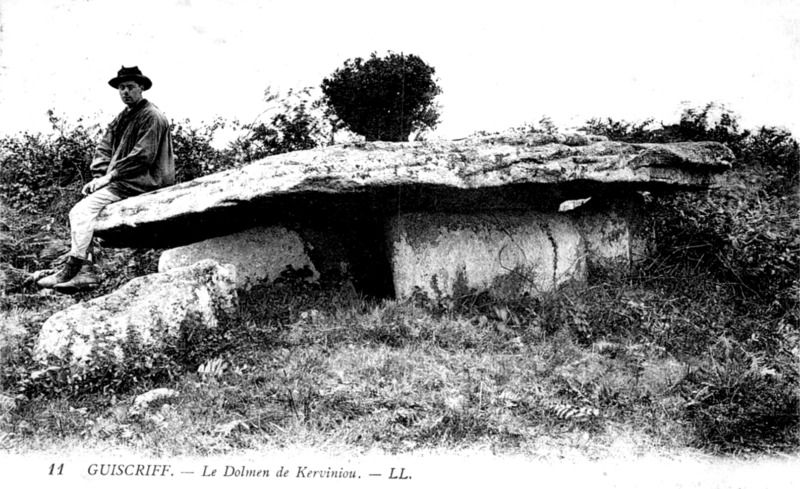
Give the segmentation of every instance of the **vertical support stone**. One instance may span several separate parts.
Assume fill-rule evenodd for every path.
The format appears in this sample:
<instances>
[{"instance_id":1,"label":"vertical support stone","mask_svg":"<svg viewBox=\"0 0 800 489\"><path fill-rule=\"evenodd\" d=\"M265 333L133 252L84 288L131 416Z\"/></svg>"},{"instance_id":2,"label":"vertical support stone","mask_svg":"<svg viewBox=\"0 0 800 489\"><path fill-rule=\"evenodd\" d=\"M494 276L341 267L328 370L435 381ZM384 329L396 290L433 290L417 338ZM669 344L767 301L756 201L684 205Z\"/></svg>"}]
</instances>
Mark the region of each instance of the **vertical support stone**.
<instances>
[{"instance_id":1,"label":"vertical support stone","mask_svg":"<svg viewBox=\"0 0 800 489\"><path fill-rule=\"evenodd\" d=\"M586 273L583 240L572 221L565 216L532 212L499 211L473 214L409 213L394 216L388 223L388 236L395 293L398 298L410 297L417 288L433 297L454 296L473 288L487 289L495 296L506 297L529 293L534 294L554 289L571 280L584 281Z\"/></svg>"},{"instance_id":2,"label":"vertical support stone","mask_svg":"<svg viewBox=\"0 0 800 489\"><path fill-rule=\"evenodd\" d=\"M252 227L244 231L167 250L163 252L159 260L158 271L163 272L174 268L187 266L205 259L212 259L220 263L235 265L237 272L237 288L244 290L259 282L275 280L289 265L298 270L307 266L315 279L319 276L307 254L303 242L298 234L281 226Z\"/></svg>"},{"instance_id":3,"label":"vertical support stone","mask_svg":"<svg viewBox=\"0 0 800 489\"><path fill-rule=\"evenodd\" d=\"M590 202L570 213L586 244L587 265L589 270L601 270L621 272L628 271L631 267L645 258L652 246L652 236L646 225L642 210L643 204L631 198L611 201Z\"/></svg>"}]
</instances>

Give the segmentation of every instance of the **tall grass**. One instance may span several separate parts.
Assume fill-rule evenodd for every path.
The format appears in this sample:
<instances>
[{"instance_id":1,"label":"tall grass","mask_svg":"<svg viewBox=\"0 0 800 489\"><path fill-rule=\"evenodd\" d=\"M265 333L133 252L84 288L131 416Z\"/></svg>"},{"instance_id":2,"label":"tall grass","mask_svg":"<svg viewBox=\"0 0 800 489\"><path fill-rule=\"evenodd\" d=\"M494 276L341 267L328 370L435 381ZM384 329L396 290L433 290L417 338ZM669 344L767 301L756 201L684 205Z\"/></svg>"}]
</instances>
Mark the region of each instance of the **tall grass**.
<instances>
[{"instance_id":1,"label":"tall grass","mask_svg":"<svg viewBox=\"0 0 800 489\"><path fill-rule=\"evenodd\" d=\"M735 452L788 450L798 443L797 366L790 351L762 349L759 340L740 340L727 333L731 326L758 320L738 313L735 301L727 298L713 279L693 276L691 285L675 286L675 277L632 276L618 282L598 284L585 290L564 290L542 298L492 304L493 314L473 305L445 312L404 302L367 300L341 284L313 285L299 280L259 287L243 297L241 321L227 335L219 336L210 356L177 372L172 381L156 383L146 380L112 392L57 392L21 397L2 422L9 446L21 451L74 439L171 454L208 454L254 448L294 446L299 443L322 447L332 443L365 449L379 448L395 452L420 448L487 446L507 452L543 449L544 439L549 450L578 449L597 457L610 454L621 431L646 450L673 450L693 446L713 451ZM177 390L178 396L137 411L132 408L135 396L160 385Z\"/></svg>"}]
</instances>

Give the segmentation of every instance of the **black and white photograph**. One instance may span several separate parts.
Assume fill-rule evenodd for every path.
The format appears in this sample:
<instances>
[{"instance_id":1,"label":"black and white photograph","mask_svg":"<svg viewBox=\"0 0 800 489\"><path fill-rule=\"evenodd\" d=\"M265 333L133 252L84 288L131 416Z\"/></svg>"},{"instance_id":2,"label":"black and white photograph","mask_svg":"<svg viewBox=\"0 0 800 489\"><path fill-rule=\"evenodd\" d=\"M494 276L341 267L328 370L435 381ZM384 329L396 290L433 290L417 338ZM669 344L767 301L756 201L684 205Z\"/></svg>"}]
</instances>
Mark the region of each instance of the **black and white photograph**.
<instances>
[{"instance_id":1,"label":"black and white photograph","mask_svg":"<svg viewBox=\"0 0 800 489\"><path fill-rule=\"evenodd\" d=\"M5 487L46 484L68 487L288 487L407 488L452 486L682 488L800 488L800 3L792 0L337 1L309 0L0 0L0 479Z\"/></svg>"}]
</instances>

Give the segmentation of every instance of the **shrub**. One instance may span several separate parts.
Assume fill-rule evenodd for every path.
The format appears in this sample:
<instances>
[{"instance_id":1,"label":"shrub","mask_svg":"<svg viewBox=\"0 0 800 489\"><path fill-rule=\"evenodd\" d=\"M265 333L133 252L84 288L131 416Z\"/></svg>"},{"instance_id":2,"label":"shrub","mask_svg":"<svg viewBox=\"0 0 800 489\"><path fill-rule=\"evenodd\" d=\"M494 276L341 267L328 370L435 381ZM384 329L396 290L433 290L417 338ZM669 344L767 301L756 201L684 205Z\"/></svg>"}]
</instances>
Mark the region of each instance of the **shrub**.
<instances>
[{"instance_id":1,"label":"shrub","mask_svg":"<svg viewBox=\"0 0 800 489\"><path fill-rule=\"evenodd\" d=\"M337 123L323 113L318 100L313 100L311 86L296 91L290 89L284 97L268 88L265 90L264 101L270 105L264 113L270 112L270 116L264 121L259 120L238 126L247 132L232 142L230 148L235 158L247 162L256 160L267 156L294 151L309 149L331 143L335 133L339 128Z\"/></svg>"},{"instance_id":2,"label":"shrub","mask_svg":"<svg viewBox=\"0 0 800 489\"><path fill-rule=\"evenodd\" d=\"M198 127L192 126L188 119L181 122L172 122L171 130L176 170L176 183L186 182L205 175L229 169L235 165L235 161L224 151L219 150L212 146L215 132L224 127L226 123L220 119L216 119L210 124L202 125Z\"/></svg>"},{"instance_id":3,"label":"shrub","mask_svg":"<svg viewBox=\"0 0 800 489\"><path fill-rule=\"evenodd\" d=\"M686 108L679 123L647 130L648 123L636 124L620 121L592 119L584 129L629 142L661 142L711 140L727 144L737 156L734 169L721 184L704 193L681 193L658 199L655 203L655 225L658 230L661 258L677 266L684 266L688 263L710 270L723 280L738 283L742 300L756 299L761 305L772 307L777 314L791 313L797 321L798 298L796 293L786 293L797 288L800 275L800 225L798 221L797 175L800 168L800 153L797 141L784 129L763 127L753 133L739 130L735 115L711 102L702 108ZM712 121L712 111L719 117Z\"/></svg>"},{"instance_id":4,"label":"shrub","mask_svg":"<svg viewBox=\"0 0 800 489\"><path fill-rule=\"evenodd\" d=\"M48 112L54 132L48 135L25 133L15 136L7 136L0 139L0 197L5 205L15 209L37 215L45 211L66 192L74 190L91 179L89 167L100 131L97 125L85 127L80 119L77 126L70 126L54 115L52 110Z\"/></svg>"},{"instance_id":5,"label":"shrub","mask_svg":"<svg viewBox=\"0 0 800 489\"><path fill-rule=\"evenodd\" d=\"M797 185L800 172L800 149L797 142L787 129L762 126L757 132L749 134L743 143L742 160L749 166L771 169L775 171L769 183L778 185L774 190L791 192L791 187Z\"/></svg>"},{"instance_id":6,"label":"shrub","mask_svg":"<svg viewBox=\"0 0 800 489\"><path fill-rule=\"evenodd\" d=\"M680 194L659 200L656 215L660 237L659 242L662 256L675 264L702 266L712 271L721 279L738 285L741 298L754 299L767 306L779 306L776 312L785 312L797 307L797 298L785 293L797 285L800 274L800 225L797 220L798 210L797 200L789 196L771 193L766 190L775 179L777 172L770 169L744 169L730 176L726 185L712 190L704 195Z\"/></svg>"},{"instance_id":7,"label":"shrub","mask_svg":"<svg viewBox=\"0 0 800 489\"><path fill-rule=\"evenodd\" d=\"M397 54L390 52L380 59L374 52L366 62L361 58L349 59L329 77L324 79L321 85L329 111L337 117L352 131L366 137L368 141L408 141L411 132L434 128L438 122L439 111L433 100L442 92L434 78L435 70L416 55Z\"/></svg>"},{"instance_id":8,"label":"shrub","mask_svg":"<svg viewBox=\"0 0 800 489\"><path fill-rule=\"evenodd\" d=\"M749 131L740 132L736 115L723 106L712 102L700 107L689 107L685 108L678 123L667 125L654 123L654 119L650 118L640 122L616 121L610 118L603 119L597 118L590 119L582 129L593 134L604 135L613 140L634 143L664 143L686 141L717 141L728 145L737 157L741 155L742 151L741 144L749 135Z\"/></svg>"},{"instance_id":9,"label":"shrub","mask_svg":"<svg viewBox=\"0 0 800 489\"><path fill-rule=\"evenodd\" d=\"M617 121L610 118L603 119L599 118L591 118L581 129L591 134L603 135L607 137L611 140L629 142L637 142L641 143L650 142L657 142L659 137L652 127L654 120L650 118L638 123L623 121Z\"/></svg>"}]
</instances>

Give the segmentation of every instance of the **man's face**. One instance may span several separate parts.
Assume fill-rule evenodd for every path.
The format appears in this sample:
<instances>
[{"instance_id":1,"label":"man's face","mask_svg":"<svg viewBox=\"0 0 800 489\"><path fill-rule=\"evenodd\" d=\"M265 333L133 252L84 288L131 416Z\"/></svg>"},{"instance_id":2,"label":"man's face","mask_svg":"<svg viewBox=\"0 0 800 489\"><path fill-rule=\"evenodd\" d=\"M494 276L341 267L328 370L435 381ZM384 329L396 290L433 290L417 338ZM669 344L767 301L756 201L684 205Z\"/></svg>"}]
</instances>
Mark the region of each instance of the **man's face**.
<instances>
[{"instance_id":1,"label":"man's face","mask_svg":"<svg viewBox=\"0 0 800 489\"><path fill-rule=\"evenodd\" d=\"M136 81L125 81L118 84L118 89L121 99L128 107L132 107L142 99L142 88Z\"/></svg>"}]
</instances>

